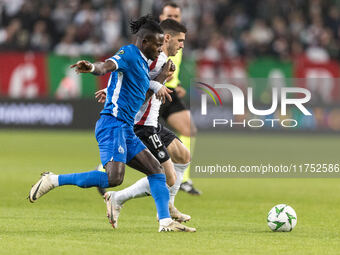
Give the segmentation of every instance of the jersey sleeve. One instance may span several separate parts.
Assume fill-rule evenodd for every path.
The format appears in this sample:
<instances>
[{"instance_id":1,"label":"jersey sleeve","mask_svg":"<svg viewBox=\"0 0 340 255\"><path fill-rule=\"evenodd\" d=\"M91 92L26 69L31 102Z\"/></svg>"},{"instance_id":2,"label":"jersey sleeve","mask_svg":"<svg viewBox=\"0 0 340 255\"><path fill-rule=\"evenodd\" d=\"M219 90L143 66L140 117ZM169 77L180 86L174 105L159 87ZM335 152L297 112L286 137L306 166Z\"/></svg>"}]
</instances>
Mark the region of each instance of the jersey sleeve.
<instances>
[{"instance_id":1,"label":"jersey sleeve","mask_svg":"<svg viewBox=\"0 0 340 255\"><path fill-rule=\"evenodd\" d=\"M163 53L161 53L157 59L157 60L153 62L149 65L150 71L149 73L150 79L151 80L155 79L160 72L163 66L167 61L167 56Z\"/></svg>"},{"instance_id":2,"label":"jersey sleeve","mask_svg":"<svg viewBox=\"0 0 340 255\"><path fill-rule=\"evenodd\" d=\"M110 58L106 59L106 61L113 61L116 65L117 68L116 71L123 71L128 69L129 67L130 55L132 54L128 51L130 50L123 47L115 54L115 55Z\"/></svg>"},{"instance_id":3,"label":"jersey sleeve","mask_svg":"<svg viewBox=\"0 0 340 255\"><path fill-rule=\"evenodd\" d=\"M150 78L150 89L155 93L157 93L162 87L164 85L154 80L161 71L161 70L163 66L167 61L167 56L163 53L161 53L157 59L153 62L152 62L150 66L149 65L150 70L149 74Z\"/></svg>"}]
</instances>

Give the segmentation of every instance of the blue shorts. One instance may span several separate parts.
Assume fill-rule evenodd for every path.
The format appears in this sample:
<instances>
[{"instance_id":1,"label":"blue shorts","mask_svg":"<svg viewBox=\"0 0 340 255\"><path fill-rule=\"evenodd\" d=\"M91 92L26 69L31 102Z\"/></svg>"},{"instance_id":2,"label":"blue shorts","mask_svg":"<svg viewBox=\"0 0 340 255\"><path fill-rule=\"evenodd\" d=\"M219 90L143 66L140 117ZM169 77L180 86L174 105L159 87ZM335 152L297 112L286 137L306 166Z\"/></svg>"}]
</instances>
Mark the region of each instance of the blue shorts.
<instances>
[{"instance_id":1,"label":"blue shorts","mask_svg":"<svg viewBox=\"0 0 340 255\"><path fill-rule=\"evenodd\" d=\"M120 162L127 163L133 158L140 152L147 148L138 137L134 133L133 127L111 115L101 115L100 119L96 122L95 134L98 144L100 153L100 157L103 167L110 161Z\"/></svg>"}]
</instances>

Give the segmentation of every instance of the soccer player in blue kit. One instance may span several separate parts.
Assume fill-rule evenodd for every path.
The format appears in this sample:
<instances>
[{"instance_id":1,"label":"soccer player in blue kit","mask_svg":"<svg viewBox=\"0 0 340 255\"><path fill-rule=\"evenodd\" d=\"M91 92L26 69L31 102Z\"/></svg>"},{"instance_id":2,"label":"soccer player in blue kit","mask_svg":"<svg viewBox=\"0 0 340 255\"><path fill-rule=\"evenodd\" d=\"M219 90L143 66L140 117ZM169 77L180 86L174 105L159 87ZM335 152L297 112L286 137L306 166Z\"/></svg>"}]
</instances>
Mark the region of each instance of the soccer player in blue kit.
<instances>
[{"instance_id":1,"label":"soccer player in blue kit","mask_svg":"<svg viewBox=\"0 0 340 255\"><path fill-rule=\"evenodd\" d=\"M29 201L33 202L57 186L70 185L75 185L82 188L95 187L105 188L119 186L124 178L126 164L146 174L150 185L151 194L154 198L159 219L159 232L175 231L180 232L195 232L196 230L172 220L169 213L169 191L166 185L166 177L160 164L157 160L134 133L133 128L135 116L145 100L146 91L150 88L158 97L164 101L166 97L171 100L168 89L163 84L171 73L172 63L167 62L158 76L153 81L149 81L149 74L148 59L155 60L160 54L164 37L163 32L158 23L149 16L144 16L130 24L132 32L137 38L135 44L124 46L115 55L104 62L92 63L82 60L71 66L79 73L91 73L97 75L102 75L111 72L107 90L107 96L104 108L100 113L101 117L97 122L95 132L99 148L101 161L105 168L105 172L97 171L57 175L50 172L43 173L41 178L32 188L29 194Z\"/></svg>"}]
</instances>

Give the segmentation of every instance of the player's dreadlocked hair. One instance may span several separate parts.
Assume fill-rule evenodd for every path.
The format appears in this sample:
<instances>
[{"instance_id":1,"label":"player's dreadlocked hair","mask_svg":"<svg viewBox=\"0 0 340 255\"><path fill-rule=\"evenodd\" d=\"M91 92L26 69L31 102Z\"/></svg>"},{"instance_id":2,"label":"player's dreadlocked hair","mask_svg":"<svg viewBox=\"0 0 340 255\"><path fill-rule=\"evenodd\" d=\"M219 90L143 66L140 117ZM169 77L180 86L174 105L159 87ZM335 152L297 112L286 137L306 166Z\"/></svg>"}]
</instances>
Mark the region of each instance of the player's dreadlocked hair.
<instances>
[{"instance_id":1,"label":"player's dreadlocked hair","mask_svg":"<svg viewBox=\"0 0 340 255\"><path fill-rule=\"evenodd\" d=\"M130 29L132 34L136 34L139 35L142 30L153 33L158 33L163 34L163 31L160 26L154 19L150 14L143 16L138 19L134 21L130 21Z\"/></svg>"}]
</instances>

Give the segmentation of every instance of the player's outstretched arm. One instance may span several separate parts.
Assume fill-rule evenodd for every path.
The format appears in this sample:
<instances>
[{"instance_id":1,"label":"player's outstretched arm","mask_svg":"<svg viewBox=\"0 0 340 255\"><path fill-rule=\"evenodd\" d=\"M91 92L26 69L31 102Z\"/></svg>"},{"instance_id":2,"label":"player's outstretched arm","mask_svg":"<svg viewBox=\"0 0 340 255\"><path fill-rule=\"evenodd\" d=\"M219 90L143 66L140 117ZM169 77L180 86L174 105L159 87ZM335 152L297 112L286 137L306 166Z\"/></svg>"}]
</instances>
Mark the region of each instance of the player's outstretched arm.
<instances>
[{"instance_id":1,"label":"player's outstretched arm","mask_svg":"<svg viewBox=\"0 0 340 255\"><path fill-rule=\"evenodd\" d=\"M101 62L91 63L88 61L84 60L80 60L75 64L71 65L70 68L75 68L75 71L78 73L91 73L95 75L103 75L109 72L112 72L116 70L117 69L116 65L113 61L109 61Z\"/></svg>"}]
</instances>

